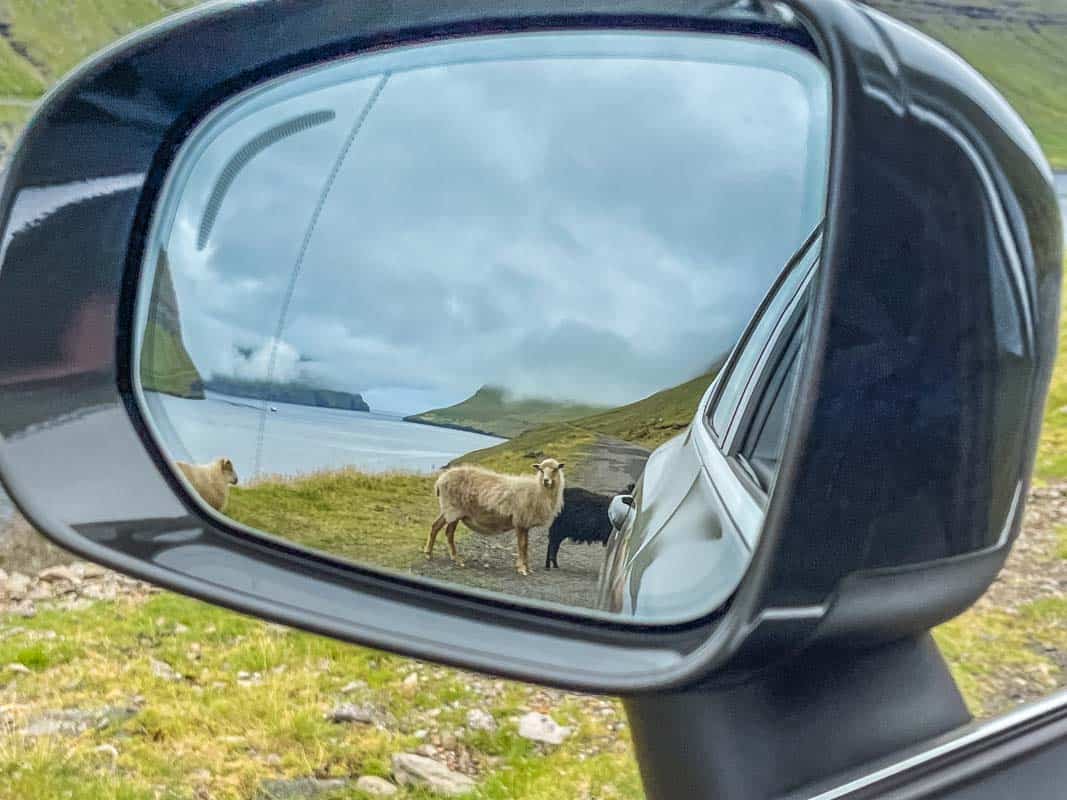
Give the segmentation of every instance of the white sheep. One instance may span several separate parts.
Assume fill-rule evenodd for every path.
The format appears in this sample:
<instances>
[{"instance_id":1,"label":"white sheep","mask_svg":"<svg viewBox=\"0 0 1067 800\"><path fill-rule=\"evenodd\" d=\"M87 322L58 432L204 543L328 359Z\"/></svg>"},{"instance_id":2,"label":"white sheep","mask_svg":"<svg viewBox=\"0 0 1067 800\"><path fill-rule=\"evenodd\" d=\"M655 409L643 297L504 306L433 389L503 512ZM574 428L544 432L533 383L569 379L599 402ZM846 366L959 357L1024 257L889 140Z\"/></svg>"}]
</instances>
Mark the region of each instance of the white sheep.
<instances>
[{"instance_id":1,"label":"white sheep","mask_svg":"<svg viewBox=\"0 0 1067 800\"><path fill-rule=\"evenodd\" d=\"M207 464L191 464L181 461L175 461L176 465L205 502L220 513L224 511L228 498L229 486L238 484L238 478L232 462L229 458L218 458Z\"/></svg>"},{"instance_id":2,"label":"white sheep","mask_svg":"<svg viewBox=\"0 0 1067 800\"><path fill-rule=\"evenodd\" d=\"M516 568L520 575L529 575L528 556L528 535L530 529L550 526L562 509L564 484L563 464L551 458L545 458L539 463L532 464L537 476L505 475L475 466L461 465L446 470L434 484L441 512L431 527L424 550L426 557L431 558L436 535L444 526L452 560L462 566L454 541L454 533L457 523L461 521L474 532L492 536L515 529L517 540Z\"/></svg>"}]
</instances>

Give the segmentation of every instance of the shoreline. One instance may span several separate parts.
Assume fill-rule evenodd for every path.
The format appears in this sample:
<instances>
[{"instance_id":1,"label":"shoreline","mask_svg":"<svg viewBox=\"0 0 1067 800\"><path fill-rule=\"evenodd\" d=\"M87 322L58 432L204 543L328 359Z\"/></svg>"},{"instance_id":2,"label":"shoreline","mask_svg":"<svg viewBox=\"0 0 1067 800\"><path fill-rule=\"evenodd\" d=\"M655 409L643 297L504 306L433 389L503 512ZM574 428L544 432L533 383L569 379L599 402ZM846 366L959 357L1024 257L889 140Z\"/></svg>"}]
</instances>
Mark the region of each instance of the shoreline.
<instances>
[{"instance_id":1,"label":"shoreline","mask_svg":"<svg viewBox=\"0 0 1067 800\"><path fill-rule=\"evenodd\" d=\"M507 441L514 437L506 437L499 434L469 426L462 425L457 423L437 422L421 418L417 415L411 415L402 418L402 421L416 424L449 429L492 437L503 441Z\"/></svg>"}]
</instances>

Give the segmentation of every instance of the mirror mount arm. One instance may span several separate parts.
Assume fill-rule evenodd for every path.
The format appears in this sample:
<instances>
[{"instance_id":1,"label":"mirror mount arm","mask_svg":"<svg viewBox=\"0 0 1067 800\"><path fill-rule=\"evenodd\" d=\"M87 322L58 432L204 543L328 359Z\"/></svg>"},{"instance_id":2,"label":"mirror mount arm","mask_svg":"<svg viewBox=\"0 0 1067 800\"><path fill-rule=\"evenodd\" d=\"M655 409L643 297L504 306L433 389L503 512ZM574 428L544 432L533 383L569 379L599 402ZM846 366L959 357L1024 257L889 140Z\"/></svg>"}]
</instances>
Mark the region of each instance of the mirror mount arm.
<instances>
[{"instance_id":1,"label":"mirror mount arm","mask_svg":"<svg viewBox=\"0 0 1067 800\"><path fill-rule=\"evenodd\" d=\"M853 769L954 730L972 719L931 635L925 634L861 651L836 647L813 647L789 662L753 675L742 683L635 696L624 699L648 800L678 800L699 797L721 800L769 800Z\"/></svg>"}]
</instances>

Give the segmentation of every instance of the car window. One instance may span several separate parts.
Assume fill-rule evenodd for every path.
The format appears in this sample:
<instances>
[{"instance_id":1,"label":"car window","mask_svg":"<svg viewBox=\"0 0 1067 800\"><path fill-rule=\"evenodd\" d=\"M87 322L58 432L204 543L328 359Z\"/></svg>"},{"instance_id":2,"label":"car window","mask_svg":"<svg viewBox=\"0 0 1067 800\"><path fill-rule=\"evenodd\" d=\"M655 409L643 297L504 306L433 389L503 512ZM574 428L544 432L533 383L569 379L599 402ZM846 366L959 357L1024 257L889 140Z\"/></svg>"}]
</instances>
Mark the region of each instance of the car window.
<instances>
[{"instance_id":1,"label":"car window","mask_svg":"<svg viewBox=\"0 0 1067 800\"><path fill-rule=\"evenodd\" d=\"M769 490L777 473L784 444L784 435L799 368L799 354L804 328L802 323L793 334L789 343L780 356L767 383L767 387L741 449L741 456L756 477L761 488Z\"/></svg>"},{"instance_id":2,"label":"car window","mask_svg":"<svg viewBox=\"0 0 1067 800\"><path fill-rule=\"evenodd\" d=\"M773 297L764 306L754 325L750 322L749 333L742 341L730 367L711 414L712 429L719 435L724 434L751 374L763 350L776 327L778 322L808 271L803 265L810 264L810 259L804 258L796 265L779 285Z\"/></svg>"}]
</instances>

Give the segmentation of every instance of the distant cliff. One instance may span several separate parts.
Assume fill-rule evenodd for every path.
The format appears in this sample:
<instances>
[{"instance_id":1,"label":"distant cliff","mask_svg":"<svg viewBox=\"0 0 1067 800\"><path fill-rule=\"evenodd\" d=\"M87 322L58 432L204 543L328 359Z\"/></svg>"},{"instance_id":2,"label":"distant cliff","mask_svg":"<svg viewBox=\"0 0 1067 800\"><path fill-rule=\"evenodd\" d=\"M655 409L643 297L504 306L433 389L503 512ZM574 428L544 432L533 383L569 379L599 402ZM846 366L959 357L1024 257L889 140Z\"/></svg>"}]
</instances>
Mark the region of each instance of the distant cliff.
<instances>
[{"instance_id":1,"label":"distant cliff","mask_svg":"<svg viewBox=\"0 0 1067 800\"><path fill-rule=\"evenodd\" d=\"M341 410L369 412L370 408L360 394L325 389L298 382L276 383L259 380L250 380L227 376L214 376L205 382L205 389L238 397Z\"/></svg>"},{"instance_id":2,"label":"distant cliff","mask_svg":"<svg viewBox=\"0 0 1067 800\"><path fill-rule=\"evenodd\" d=\"M200 399L204 398L204 382L184 345L179 310L166 253L161 252L157 266L147 320L141 347L140 379L143 389L187 398Z\"/></svg>"}]
</instances>

